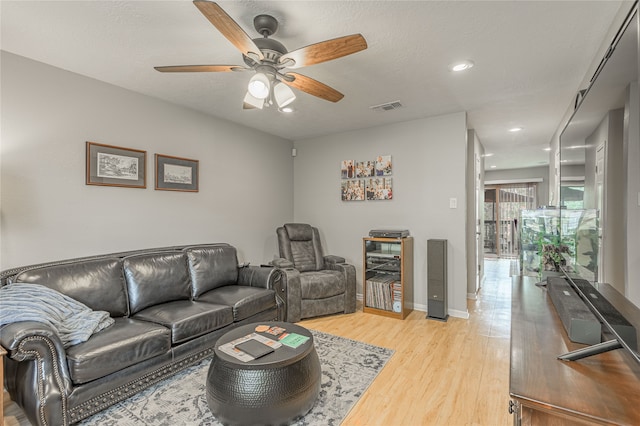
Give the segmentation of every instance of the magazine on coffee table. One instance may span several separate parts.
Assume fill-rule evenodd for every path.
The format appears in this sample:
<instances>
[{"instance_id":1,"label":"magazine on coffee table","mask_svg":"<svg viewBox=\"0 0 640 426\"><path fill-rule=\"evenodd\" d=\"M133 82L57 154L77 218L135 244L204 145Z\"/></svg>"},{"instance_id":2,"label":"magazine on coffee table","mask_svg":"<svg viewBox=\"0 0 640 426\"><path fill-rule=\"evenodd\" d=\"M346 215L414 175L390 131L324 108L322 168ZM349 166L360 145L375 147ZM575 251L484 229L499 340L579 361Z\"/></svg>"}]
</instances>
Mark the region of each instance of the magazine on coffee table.
<instances>
[{"instance_id":1,"label":"magazine on coffee table","mask_svg":"<svg viewBox=\"0 0 640 426\"><path fill-rule=\"evenodd\" d=\"M282 343L255 333L251 333L247 335L234 340L218 347L219 350L241 361L246 362L251 361L258 358L247 353L236 347L238 345L250 340L254 340L263 344L273 349L274 350L281 347Z\"/></svg>"}]
</instances>

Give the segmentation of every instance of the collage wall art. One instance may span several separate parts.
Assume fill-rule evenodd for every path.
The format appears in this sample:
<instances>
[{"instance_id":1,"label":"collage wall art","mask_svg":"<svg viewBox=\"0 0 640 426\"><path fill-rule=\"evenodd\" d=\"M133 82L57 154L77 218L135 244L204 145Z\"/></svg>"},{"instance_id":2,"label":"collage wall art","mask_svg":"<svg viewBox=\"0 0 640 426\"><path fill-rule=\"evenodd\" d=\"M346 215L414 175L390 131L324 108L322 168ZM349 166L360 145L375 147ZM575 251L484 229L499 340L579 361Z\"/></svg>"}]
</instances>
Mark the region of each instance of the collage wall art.
<instances>
[{"instance_id":1,"label":"collage wall art","mask_svg":"<svg viewBox=\"0 0 640 426\"><path fill-rule=\"evenodd\" d=\"M385 156L379 156L374 160L357 161L353 160L343 160L341 163L341 201L387 200L393 199L392 182L392 162L390 154Z\"/></svg>"}]
</instances>

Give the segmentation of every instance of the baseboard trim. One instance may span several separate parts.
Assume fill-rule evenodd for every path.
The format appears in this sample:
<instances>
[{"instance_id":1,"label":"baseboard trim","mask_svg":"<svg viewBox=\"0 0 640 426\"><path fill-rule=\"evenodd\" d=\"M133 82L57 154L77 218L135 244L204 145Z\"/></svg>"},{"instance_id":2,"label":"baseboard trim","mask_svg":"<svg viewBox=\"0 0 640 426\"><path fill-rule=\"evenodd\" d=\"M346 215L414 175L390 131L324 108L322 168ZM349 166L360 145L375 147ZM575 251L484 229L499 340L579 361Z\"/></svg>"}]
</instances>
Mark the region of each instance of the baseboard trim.
<instances>
[{"instance_id":1,"label":"baseboard trim","mask_svg":"<svg viewBox=\"0 0 640 426\"><path fill-rule=\"evenodd\" d=\"M454 317L464 319L469 319L470 316L468 311L462 311L449 308L448 307L447 312L450 317ZM414 304L413 310L424 312L425 314L428 312L427 307L427 305L419 304Z\"/></svg>"},{"instance_id":2,"label":"baseboard trim","mask_svg":"<svg viewBox=\"0 0 640 426\"><path fill-rule=\"evenodd\" d=\"M470 315L468 311L462 311L448 308L447 312L449 316L463 319L469 319ZM413 307L409 302L408 306L414 310L422 312L427 313L427 305L421 304L413 304ZM357 293L356 296L357 301L363 302L363 298L362 294Z\"/></svg>"}]
</instances>

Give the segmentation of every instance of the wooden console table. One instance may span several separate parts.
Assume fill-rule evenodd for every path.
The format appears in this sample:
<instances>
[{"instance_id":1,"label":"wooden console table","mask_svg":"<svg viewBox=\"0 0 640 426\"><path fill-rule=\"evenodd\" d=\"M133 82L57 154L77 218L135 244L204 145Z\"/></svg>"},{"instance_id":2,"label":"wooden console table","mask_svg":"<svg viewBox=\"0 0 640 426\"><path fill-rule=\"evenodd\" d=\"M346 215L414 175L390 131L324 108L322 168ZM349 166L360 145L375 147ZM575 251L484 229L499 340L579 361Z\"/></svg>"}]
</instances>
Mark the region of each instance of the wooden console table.
<instances>
[{"instance_id":1,"label":"wooden console table","mask_svg":"<svg viewBox=\"0 0 640 426\"><path fill-rule=\"evenodd\" d=\"M616 350L576 361L562 361L555 358L559 355L585 346L570 341L546 291L527 280L514 279L512 287L511 336L510 384L511 410L515 413L514 425L546 425L603 424L640 425L640 365L623 350ZM638 324L628 318L637 328Z\"/></svg>"}]
</instances>

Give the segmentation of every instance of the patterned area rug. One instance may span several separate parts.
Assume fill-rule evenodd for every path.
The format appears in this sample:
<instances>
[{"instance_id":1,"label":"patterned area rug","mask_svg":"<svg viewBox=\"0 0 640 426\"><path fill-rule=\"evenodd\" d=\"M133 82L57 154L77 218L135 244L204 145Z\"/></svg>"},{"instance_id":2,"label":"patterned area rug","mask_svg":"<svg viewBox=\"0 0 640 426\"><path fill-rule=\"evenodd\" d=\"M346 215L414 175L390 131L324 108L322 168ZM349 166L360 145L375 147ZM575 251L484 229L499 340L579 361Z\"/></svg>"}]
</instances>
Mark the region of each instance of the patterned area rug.
<instances>
[{"instance_id":1,"label":"patterned area rug","mask_svg":"<svg viewBox=\"0 0 640 426\"><path fill-rule=\"evenodd\" d=\"M292 424L296 426L316 426L339 425L392 356L395 351L313 330L310 330L314 336L316 349L321 363L322 371L321 390L315 405L307 415ZM207 358L197 365L191 367L81 422L81 426L136 426L145 425L162 426L191 425L222 426L210 412L206 399L206 378L211 358Z\"/></svg>"}]
</instances>

